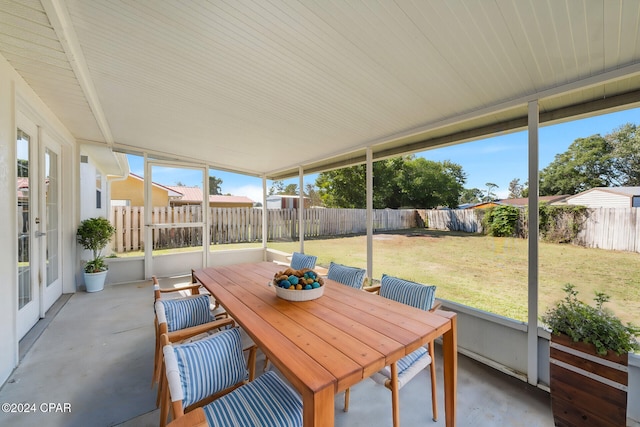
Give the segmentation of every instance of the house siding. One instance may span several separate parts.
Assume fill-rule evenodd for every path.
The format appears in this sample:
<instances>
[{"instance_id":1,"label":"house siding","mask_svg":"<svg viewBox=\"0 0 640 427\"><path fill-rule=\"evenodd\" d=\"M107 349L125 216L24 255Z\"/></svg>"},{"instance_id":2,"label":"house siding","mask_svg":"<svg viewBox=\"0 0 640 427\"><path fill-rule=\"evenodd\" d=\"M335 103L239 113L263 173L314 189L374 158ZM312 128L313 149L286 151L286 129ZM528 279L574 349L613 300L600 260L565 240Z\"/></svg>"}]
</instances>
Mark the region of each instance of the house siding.
<instances>
[{"instance_id":1,"label":"house siding","mask_svg":"<svg viewBox=\"0 0 640 427\"><path fill-rule=\"evenodd\" d=\"M112 182L111 187L111 196L112 200L128 200L130 206L144 206L144 181L130 176L125 180ZM152 186L152 203L153 207L164 207L169 206L168 190Z\"/></svg>"},{"instance_id":2,"label":"house siding","mask_svg":"<svg viewBox=\"0 0 640 427\"><path fill-rule=\"evenodd\" d=\"M631 201L629 196L598 190L593 190L593 191L582 193L567 199L567 204L585 206L591 208L607 207L608 208L627 208L631 206Z\"/></svg>"}]
</instances>

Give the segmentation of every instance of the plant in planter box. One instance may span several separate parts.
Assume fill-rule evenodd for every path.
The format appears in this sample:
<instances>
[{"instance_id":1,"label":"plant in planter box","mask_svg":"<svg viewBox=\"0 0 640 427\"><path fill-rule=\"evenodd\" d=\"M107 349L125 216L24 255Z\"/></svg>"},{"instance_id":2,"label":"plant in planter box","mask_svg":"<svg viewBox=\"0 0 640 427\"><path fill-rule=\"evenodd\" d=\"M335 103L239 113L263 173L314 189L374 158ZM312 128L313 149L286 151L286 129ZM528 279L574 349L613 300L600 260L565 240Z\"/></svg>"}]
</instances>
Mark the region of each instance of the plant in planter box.
<instances>
[{"instance_id":1,"label":"plant in planter box","mask_svg":"<svg viewBox=\"0 0 640 427\"><path fill-rule=\"evenodd\" d=\"M84 249L92 251L93 258L85 263L84 270L85 283L88 292L95 292L103 289L106 277L106 273L108 268L101 253L108 243L116 230L107 219L100 217L85 219L81 222L77 230L77 241L82 245Z\"/></svg>"},{"instance_id":2,"label":"plant in planter box","mask_svg":"<svg viewBox=\"0 0 640 427\"><path fill-rule=\"evenodd\" d=\"M565 298L547 311L542 319L550 328L552 332L550 347L550 384L554 418L556 426L581 425L625 426L628 377L627 365L629 352L640 350L640 346L636 338L640 332L639 328L631 324L624 325L615 315L602 305L610 299L605 293L596 293L595 307L578 300L575 286L568 284L564 286Z\"/></svg>"}]
</instances>

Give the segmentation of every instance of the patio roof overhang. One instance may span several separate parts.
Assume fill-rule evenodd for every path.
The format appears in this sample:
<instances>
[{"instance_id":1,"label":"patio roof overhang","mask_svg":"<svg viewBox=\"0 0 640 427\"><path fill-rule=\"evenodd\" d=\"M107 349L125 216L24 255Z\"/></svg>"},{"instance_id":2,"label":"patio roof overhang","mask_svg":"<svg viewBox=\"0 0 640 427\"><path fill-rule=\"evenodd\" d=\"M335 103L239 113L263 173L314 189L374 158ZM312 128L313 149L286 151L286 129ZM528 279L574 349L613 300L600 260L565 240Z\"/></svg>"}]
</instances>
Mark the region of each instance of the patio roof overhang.
<instances>
[{"instance_id":1,"label":"patio roof overhang","mask_svg":"<svg viewBox=\"0 0 640 427\"><path fill-rule=\"evenodd\" d=\"M146 152L155 157L204 163L222 169L275 179L297 176L301 167L308 173L364 162L366 148L371 147L373 160L527 128L527 102L538 99L542 125L640 104L640 4L637 0L528 2L517 0L490 2L315 2L284 0L273 2L201 2L151 1L15 0L0 6L0 52L79 141L127 152Z\"/></svg>"}]
</instances>

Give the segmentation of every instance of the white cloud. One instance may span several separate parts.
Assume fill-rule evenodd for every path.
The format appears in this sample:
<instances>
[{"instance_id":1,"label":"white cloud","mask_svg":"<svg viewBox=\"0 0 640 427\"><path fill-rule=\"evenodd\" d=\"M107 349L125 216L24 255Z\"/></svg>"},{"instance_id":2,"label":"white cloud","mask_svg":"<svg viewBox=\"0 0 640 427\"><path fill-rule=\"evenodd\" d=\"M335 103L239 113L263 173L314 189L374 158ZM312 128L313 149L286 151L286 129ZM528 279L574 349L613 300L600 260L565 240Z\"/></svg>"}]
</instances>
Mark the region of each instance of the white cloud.
<instances>
[{"instance_id":1,"label":"white cloud","mask_svg":"<svg viewBox=\"0 0 640 427\"><path fill-rule=\"evenodd\" d=\"M227 189L223 190L223 193L227 193L231 194L235 196L245 196L249 198L255 202L262 202L262 197L263 191L262 186L254 185L250 184L246 184L238 187L231 187Z\"/></svg>"}]
</instances>

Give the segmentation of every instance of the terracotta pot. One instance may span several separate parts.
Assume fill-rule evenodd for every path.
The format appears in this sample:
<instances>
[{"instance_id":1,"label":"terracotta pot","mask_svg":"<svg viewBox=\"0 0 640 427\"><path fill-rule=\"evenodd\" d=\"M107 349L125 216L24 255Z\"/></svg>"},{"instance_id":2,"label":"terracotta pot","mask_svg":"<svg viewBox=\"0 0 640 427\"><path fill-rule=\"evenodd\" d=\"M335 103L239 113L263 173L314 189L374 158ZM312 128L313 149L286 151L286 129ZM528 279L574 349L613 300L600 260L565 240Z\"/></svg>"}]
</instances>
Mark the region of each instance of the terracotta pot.
<instances>
[{"instance_id":1,"label":"terracotta pot","mask_svg":"<svg viewBox=\"0 0 640 427\"><path fill-rule=\"evenodd\" d=\"M605 356L597 355L594 345L574 342L566 335L552 335L550 353L550 382L552 406L555 425L563 427L567 426L612 427L617 426L626 427L627 388L628 384L628 354L618 355L612 352Z\"/></svg>"}]
</instances>

